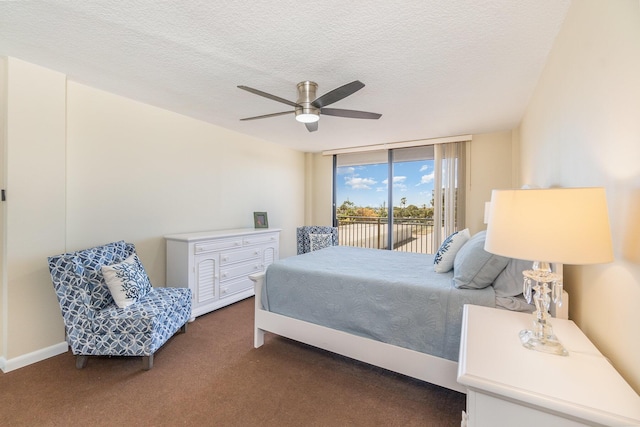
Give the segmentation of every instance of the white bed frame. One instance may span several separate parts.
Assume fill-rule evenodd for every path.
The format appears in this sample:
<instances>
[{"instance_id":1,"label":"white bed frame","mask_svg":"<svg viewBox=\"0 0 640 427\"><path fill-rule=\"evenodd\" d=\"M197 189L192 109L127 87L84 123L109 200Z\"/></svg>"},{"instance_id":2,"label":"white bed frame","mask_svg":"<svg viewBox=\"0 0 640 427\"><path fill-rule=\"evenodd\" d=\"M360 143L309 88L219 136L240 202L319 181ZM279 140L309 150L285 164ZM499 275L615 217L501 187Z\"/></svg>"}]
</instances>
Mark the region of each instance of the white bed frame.
<instances>
[{"instance_id":1,"label":"white bed frame","mask_svg":"<svg viewBox=\"0 0 640 427\"><path fill-rule=\"evenodd\" d=\"M255 297L255 314L254 347L258 348L264 344L264 333L269 332L360 361L466 394L466 389L457 382L458 363L453 361L351 334L264 310L261 306L264 273L249 276L254 281Z\"/></svg>"},{"instance_id":2,"label":"white bed frame","mask_svg":"<svg viewBox=\"0 0 640 427\"><path fill-rule=\"evenodd\" d=\"M458 363L450 360L381 342L275 313L262 309L262 294L265 272L249 276L254 283L255 301L254 347L259 349L264 343L264 333L269 332L379 367L466 394L466 389L457 382ZM568 320L569 295L563 290L563 304L561 308L552 303L550 309L551 316ZM563 277L563 264L554 264L554 271Z\"/></svg>"},{"instance_id":3,"label":"white bed frame","mask_svg":"<svg viewBox=\"0 0 640 427\"><path fill-rule=\"evenodd\" d=\"M466 393L466 389L457 382L458 368L457 362L355 335L264 310L261 305L263 284L265 273L248 276L254 281L255 302L254 347L259 349L264 343L264 333L269 332L379 367L462 393ZM557 309L552 305L551 316L568 319L569 295L563 292L564 303L562 309Z\"/></svg>"}]
</instances>

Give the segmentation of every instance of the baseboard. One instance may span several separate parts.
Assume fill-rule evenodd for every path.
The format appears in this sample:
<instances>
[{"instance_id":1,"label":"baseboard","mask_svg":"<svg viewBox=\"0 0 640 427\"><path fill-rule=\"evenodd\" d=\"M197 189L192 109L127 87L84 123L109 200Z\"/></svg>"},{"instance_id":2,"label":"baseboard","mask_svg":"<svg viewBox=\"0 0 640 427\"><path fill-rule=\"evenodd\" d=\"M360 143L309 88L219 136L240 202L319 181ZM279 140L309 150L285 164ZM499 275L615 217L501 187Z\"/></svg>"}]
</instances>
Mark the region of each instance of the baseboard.
<instances>
[{"instance_id":1,"label":"baseboard","mask_svg":"<svg viewBox=\"0 0 640 427\"><path fill-rule=\"evenodd\" d=\"M0 357L0 369L5 373L21 368L57 355L64 353L68 351L68 345L65 341L24 355L22 355L8 360L3 357Z\"/></svg>"}]
</instances>

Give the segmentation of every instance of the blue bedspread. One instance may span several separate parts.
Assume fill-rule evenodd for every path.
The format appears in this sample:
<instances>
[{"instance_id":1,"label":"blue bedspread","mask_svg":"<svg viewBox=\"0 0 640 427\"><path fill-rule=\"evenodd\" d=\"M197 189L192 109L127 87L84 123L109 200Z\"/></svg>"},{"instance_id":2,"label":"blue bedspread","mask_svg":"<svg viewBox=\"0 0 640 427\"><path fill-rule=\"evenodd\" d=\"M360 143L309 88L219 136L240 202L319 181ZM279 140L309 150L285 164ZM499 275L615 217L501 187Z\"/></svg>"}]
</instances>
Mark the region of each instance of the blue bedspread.
<instances>
[{"instance_id":1,"label":"blue bedspread","mask_svg":"<svg viewBox=\"0 0 640 427\"><path fill-rule=\"evenodd\" d=\"M453 273L434 273L433 268L433 255L429 255L340 246L335 246L313 252L280 260L270 265L267 269L263 294L263 308L273 312L454 361L458 359L463 304L473 304L495 307L495 297L493 287L477 290L456 289L452 283Z\"/></svg>"}]
</instances>

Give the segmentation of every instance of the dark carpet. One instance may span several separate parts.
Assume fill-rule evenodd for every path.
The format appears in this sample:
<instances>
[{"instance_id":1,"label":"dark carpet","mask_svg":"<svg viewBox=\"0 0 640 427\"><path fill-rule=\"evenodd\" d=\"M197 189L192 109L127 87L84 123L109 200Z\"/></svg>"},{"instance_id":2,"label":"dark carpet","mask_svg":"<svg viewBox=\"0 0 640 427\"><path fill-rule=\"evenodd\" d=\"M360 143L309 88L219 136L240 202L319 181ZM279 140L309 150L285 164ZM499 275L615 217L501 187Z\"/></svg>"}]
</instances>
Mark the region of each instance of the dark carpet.
<instances>
[{"instance_id":1,"label":"dark carpet","mask_svg":"<svg viewBox=\"0 0 640 427\"><path fill-rule=\"evenodd\" d=\"M264 347L253 349L253 297L198 318L189 324L187 333L174 336L155 355L153 370L143 372L141 358L113 357L91 357L86 369L76 370L74 356L69 352L0 376L0 425L5 426L129 426L430 426L459 426L465 395L371 366L267 333Z\"/></svg>"}]
</instances>

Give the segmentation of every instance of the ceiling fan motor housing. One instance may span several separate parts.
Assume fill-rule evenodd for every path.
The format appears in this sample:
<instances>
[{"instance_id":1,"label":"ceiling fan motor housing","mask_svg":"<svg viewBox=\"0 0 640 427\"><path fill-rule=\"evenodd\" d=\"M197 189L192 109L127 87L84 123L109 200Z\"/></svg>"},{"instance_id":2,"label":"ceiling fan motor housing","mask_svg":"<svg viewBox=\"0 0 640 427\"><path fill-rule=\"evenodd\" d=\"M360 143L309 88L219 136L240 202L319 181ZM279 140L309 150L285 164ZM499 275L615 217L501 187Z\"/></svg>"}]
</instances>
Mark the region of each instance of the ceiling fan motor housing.
<instances>
[{"instance_id":1,"label":"ceiling fan motor housing","mask_svg":"<svg viewBox=\"0 0 640 427\"><path fill-rule=\"evenodd\" d=\"M296 120L305 123L311 123L319 120L320 109L312 106L311 104L316 98L316 93L318 85L314 82L309 81L299 82L297 86L298 94L297 104L299 105L295 109Z\"/></svg>"}]
</instances>

